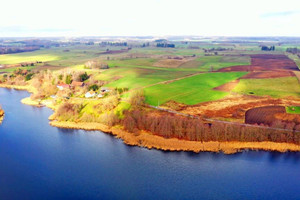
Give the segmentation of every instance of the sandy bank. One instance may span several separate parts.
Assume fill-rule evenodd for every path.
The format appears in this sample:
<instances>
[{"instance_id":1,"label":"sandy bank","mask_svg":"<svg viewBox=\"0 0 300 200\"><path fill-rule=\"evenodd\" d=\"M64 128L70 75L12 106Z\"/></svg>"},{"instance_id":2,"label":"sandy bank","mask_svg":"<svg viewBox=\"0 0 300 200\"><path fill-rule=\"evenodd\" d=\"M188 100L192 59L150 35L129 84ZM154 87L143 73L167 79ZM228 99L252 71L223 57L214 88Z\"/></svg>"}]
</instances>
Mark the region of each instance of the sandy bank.
<instances>
[{"instance_id":1,"label":"sandy bank","mask_svg":"<svg viewBox=\"0 0 300 200\"><path fill-rule=\"evenodd\" d=\"M34 101L30 99L32 98L28 97L23 99L20 101L24 104L33 106L42 107L43 105L38 101Z\"/></svg>"},{"instance_id":2,"label":"sandy bank","mask_svg":"<svg viewBox=\"0 0 300 200\"><path fill-rule=\"evenodd\" d=\"M148 148L149 149L155 148L156 149L168 151L182 151L203 152L207 151L212 152L223 152L227 154L232 154L244 150L255 150L276 151L280 152L293 151L300 151L300 146L298 145L286 143L262 142L205 142L201 142L181 140L174 138L167 139L159 136L153 135L151 133L143 132L138 135L134 135L123 130L119 127L114 127L110 128L104 125L96 123L85 123L65 122L51 121L50 125L57 127L63 128L76 129L95 130L99 130L106 133L109 133L123 140L125 144L130 145L135 145Z\"/></svg>"},{"instance_id":3,"label":"sandy bank","mask_svg":"<svg viewBox=\"0 0 300 200\"><path fill-rule=\"evenodd\" d=\"M0 124L1 124L4 118L4 110L0 109Z\"/></svg>"},{"instance_id":4,"label":"sandy bank","mask_svg":"<svg viewBox=\"0 0 300 200\"><path fill-rule=\"evenodd\" d=\"M0 84L0 87L5 88L20 90L27 90L27 91L32 93L36 91L35 90L33 87L27 86L12 85L4 84Z\"/></svg>"}]
</instances>

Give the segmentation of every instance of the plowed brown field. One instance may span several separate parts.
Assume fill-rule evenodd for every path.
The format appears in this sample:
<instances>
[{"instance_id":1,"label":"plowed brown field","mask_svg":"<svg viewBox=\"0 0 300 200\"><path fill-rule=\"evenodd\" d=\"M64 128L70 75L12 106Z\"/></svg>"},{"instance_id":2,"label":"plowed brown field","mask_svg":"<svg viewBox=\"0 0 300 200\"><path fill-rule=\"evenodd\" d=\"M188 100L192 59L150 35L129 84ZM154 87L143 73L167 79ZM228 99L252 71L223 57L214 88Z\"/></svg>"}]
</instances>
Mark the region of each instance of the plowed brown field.
<instances>
[{"instance_id":1,"label":"plowed brown field","mask_svg":"<svg viewBox=\"0 0 300 200\"><path fill-rule=\"evenodd\" d=\"M285 107L283 106L266 106L262 107L258 107L247 110L245 114L245 123L250 124L264 124L271 125L275 120L275 114L285 114L286 112Z\"/></svg>"},{"instance_id":2,"label":"plowed brown field","mask_svg":"<svg viewBox=\"0 0 300 200\"><path fill-rule=\"evenodd\" d=\"M290 59L285 55L278 55L264 54L260 54L258 55L250 55L251 59L251 65L238 66L234 66L220 69L221 70L217 70L221 72L238 71L264 71L285 70L298 70L298 68L294 61Z\"/></svg>"},{"instance_id":3,"label":"plowed brown field","mask_svg":"<svg viewBox=\"0 0 300 200\"><path fill-rule=\"evenodd\" d=\"M272 78L289 77L293 77L296 75L291 71L287 71L281 70L283 71L267 71L255 72L251 72L242 77L242 79L257 79Z\"/></svg>"}]
</instances>

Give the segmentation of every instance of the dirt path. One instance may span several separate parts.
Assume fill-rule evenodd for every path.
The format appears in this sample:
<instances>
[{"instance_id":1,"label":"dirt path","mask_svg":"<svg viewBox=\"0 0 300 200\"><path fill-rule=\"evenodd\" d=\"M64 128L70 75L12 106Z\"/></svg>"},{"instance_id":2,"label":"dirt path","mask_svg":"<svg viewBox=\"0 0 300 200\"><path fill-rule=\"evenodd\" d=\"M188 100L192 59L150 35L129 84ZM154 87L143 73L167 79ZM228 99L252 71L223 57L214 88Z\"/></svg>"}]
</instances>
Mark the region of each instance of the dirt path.
<instances>
[{"instance_id":1,"label":"dirt path","mask_svg":"<svg viewBox=\"0 0 300 200\"><path fill-rule=\"evenodd\" d=\"M300 71L293 71L298 80L298 81L300 85Z\"/></svg>"},{"instance_id":2,"label":"dirt path","mask_svg":"<svg viewBox=\"0 0 300 200\"><path fill-rule=\"evenodd\" d=\"M217 87L213 88L215 90L227 92L229 92L235 88L238 84L240 80L238 79L235 80L230 82L229 82Z\"/></svg>"}]
</instances>

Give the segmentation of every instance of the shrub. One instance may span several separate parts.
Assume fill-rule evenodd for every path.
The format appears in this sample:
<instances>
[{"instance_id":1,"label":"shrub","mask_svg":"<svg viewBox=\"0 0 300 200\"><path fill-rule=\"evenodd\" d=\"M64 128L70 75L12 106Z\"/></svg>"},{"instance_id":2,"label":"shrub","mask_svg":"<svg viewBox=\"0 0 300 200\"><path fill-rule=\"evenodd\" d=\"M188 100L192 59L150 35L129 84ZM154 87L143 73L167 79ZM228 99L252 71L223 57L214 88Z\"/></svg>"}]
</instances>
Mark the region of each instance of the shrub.
<instances>
[{"instance_id":1,"label":"shrub","mask_svg":"<svg viewBox=\"0 0 300 200\"><path fill-rule=\"evenodd\" d=\"M27 81L31 80L34 74L35 73L30 73L25 76L25 81Z\"/></svg>"},{"instance_id":2,"label":"shrub","mask_svg":"<svg viewBox=\"0 0 300 200\"><path fill-rule=\"evenodd\" d=\"M86 72L84 73L79 75L80 81L82 82L88 79L89 79L89 77L87 73Z\"/></svg>"},{"instance_id":3,"label":"shrub","mask_svg":"<svg viewBox=\"0 0 300 200\"><path fill-rule=\"evenodd\" d=\"M94 84L90 86L89 85L89 90L91 90L95 91L99 89L99 86L95 84Z\"/></svg>"}]
</instances>

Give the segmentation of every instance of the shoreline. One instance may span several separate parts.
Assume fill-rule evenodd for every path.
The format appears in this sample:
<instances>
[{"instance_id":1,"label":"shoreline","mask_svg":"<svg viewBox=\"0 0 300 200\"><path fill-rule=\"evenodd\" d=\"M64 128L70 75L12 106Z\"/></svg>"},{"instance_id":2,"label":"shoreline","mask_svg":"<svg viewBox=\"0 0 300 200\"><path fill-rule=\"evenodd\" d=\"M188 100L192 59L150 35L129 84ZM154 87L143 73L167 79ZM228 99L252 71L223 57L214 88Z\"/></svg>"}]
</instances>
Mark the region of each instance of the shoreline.
<instances>
[{"instance_id":1,"label":"shoreline","mask_svg":"<svg viewBox=\"0 0 300 200\"><path fill-rule=\"evenodd\" d=\"M3 123L5 113L3 109L0 109L0 124L2 124L2 121Z\"/></svg>"},{"instance_id":2,"label":"shoreline","mask_svg":"<svg viewBox=\"0 0 300 200\"><path fill-rule=\"evenodd\" d=\"M217 152L215 153L223 152L226 154L231 154L239 152L246 150L260 150L269 151L286 152L290 151L293 152L300 151L300 145L289 143L260 142L216 142L218 141L202 142L194 141L180 140L176 138L171 138L167 139L150 133L144 132L139 133L141 134L135 135L116 127L109 128L108 126L102 124L96 123L87 123L65 122L51 121L48 123L52 126L60 128L77 129L81 129L91 131L100 131L105 133L114 135L117 138L122 139L125 144L132 146L137 146L144 147L150 149L154 149L166 151L186 151L198 153L201 152Z\"/></svg>"},{"instance_id":3,"label":"shoreline","mask_svg":"<svg viewBox=\"0 0 300 200\"><path fill-rule=\"evenodd\" d=\"M117 138L121 139L126 145L144 147L144 148L161 150L166 151L186 151L198 153L201 152L223 152L226 154L231 154L239 152L246 150L258 150L284 152L289 152L287 151L295 152L300 151L300 145L289 143L260 142L219 142L215 141L207 142L190 141L186 140L180 140L176 138L164 138L144 131L138 134L130 133L124 130L119 126L109 127L103 124L98 123L86 122L65 122L53 121L51 114L49 117L49 124L54 127L69 129L80 129L88 131L100 131L109 134L111 134ZM41 105L40 102L34 101L28 97L21 100L23 104L34 106L38 107L45 106L53 110L55 109L49 105ZM20 86L6 85L0 84L0 87L21 90L26 90L31 93L33 93L34 89L27 86Z\"/></svg>"}]
</instances>

